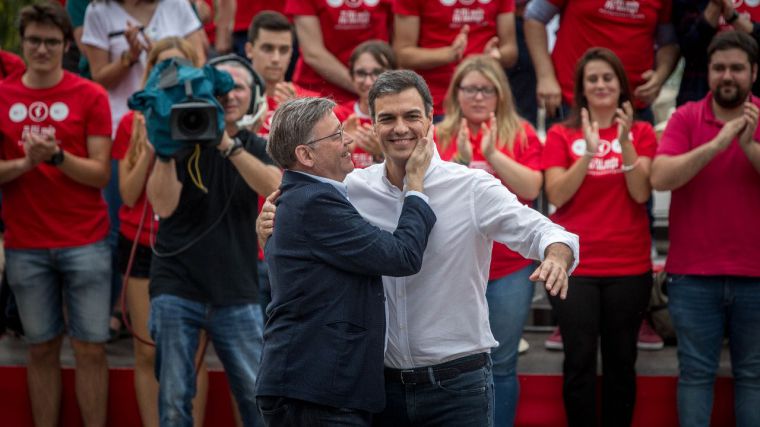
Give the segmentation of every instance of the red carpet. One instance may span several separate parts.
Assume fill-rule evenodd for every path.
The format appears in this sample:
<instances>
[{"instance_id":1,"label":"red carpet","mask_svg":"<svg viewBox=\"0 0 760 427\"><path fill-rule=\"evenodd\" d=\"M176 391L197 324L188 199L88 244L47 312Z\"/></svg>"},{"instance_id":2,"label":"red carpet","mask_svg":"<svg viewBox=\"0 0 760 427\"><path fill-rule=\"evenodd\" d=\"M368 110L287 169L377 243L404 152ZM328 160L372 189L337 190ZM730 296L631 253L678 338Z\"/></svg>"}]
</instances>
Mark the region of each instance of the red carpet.
<instances>
[{"instance_id":1,"label":"red carpet","mask_svg":"<svg viewBox=\"0 0 760 427\"><path fill-rule=\"evenodd\" d=\"M558 427L565 426L563 412L561 390L561 375L520 375L521 397L517 415L516 426ZM676 377L639 377L637 404L634 420L634 427L677 427L676 404ZM32 426L29 400L27 394L24 367L2 366L0 370L0 425L19 427ZM110 375L109 415L108 427L130 427L139 426L140 422L132 384L132 369L111 369ZM211 427L234 426L226 378L222 371L209 372L209 390L205 425ZM734 425L732 380L720 377L717 381L712 425L718 427ZM74 394L74 371L66 368L63 373L62 427L82 425Z\"/></svg>"}]
</instances>

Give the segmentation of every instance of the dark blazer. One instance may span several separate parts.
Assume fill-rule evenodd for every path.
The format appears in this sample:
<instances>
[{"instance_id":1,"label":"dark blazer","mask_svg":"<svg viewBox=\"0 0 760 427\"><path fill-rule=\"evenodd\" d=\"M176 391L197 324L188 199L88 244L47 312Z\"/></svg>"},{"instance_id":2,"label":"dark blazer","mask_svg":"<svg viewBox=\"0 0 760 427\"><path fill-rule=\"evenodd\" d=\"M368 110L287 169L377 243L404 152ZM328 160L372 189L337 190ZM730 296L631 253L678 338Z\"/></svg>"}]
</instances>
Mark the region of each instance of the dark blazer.
<instances>
[{"instance_id":1,"label":"dark blazer","mask_svg":"<svg viewBox=\"0 0 760 427\"><path fill-rule=\"evenodd\" d=\"M396 231L391 234L368 223L335 187L296 172L286 171L283 177L274 231L265 248L273 299L268 308L269 319L265 328L263 354L256 387L256 396L282 396L329 406L379 412L385 407L383 367L385 324L384 297L381 275L398 276L412 275L420 270L428 236L436 220L433 210L420 198L415 196L406 197Z\"/></svg>"}]
</instances>

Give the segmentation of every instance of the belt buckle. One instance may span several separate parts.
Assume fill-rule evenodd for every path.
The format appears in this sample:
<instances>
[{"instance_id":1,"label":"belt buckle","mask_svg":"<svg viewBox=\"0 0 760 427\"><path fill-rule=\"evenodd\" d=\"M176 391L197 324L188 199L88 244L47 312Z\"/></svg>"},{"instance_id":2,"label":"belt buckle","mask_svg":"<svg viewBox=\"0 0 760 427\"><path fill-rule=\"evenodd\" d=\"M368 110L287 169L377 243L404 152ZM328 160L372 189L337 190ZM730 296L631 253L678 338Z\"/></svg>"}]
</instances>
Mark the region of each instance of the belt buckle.
<instances>
[{"instance_id":1,"label":"belt buckle","mask_svg":"<svg viewBox=\"0 0 760 427\"><path fill-rule=\"evenodd\" d=\"M401 383L403 384L407 384L406 380L405 382L404 375L407 374L414 374L414 370L412 369L405 369L407 370L402 370L399 372L400 376ZM408 384L416 384L416 382L409 382Z\"/></svg>"}]
</instances>

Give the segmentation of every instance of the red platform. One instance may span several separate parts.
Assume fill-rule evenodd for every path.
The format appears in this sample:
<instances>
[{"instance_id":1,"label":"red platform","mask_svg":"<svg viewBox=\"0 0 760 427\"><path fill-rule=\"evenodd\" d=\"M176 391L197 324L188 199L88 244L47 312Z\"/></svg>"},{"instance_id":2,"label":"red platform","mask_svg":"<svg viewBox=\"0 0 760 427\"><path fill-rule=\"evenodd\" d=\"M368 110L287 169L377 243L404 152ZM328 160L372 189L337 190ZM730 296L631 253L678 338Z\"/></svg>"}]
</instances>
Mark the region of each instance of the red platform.
<instances>
[{"instance_id":1,"label":"red platform","mask_svg":"<svg viewBox=\"0 0 760 427\"><path fill-rule=\"evenodd\" d=\"M520 375L521 394L516 421L517 426L556 427L565 426L561 392L562 378L558 375ZM639 376L638 381L637 405L633 425L643 427L677 427L676 402L676 377ZM25 377L26 369L22 366L2 366L0 370L0 425L19 427L32 426L32 422ZM133 387L133 373L131 369L110 369L109 415L108 427L139 427L140 423ZM234 426L226 377L219 371L210 371L209 376L209 389L205 425L217 427ZM717 378L712 425L718 427L734 425L732 380L728 378ZM74 393L74 372L71 368L63 370L63 385L62 426L81 426L81 420Z\"/></svg>"}]
</instances>

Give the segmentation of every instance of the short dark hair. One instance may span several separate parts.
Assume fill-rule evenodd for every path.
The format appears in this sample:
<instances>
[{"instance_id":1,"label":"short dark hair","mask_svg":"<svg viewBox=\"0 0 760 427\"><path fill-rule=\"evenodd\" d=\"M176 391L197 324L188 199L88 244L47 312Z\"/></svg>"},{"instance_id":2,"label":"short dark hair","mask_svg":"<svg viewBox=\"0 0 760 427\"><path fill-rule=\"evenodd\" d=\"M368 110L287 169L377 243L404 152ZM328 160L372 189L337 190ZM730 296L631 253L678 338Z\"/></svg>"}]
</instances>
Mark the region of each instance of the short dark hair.
<instances>
[{"instance_id":1,"label":"short dark hair","mask_svg":"<svg viewBox=\"0 0 760 427\"><path fill-rule=\"evenodd\" d=\"M758 58L758 45L753 37L740 31L735 31L725 31L718 34L713 38L709 45L707 50L708 58L708 63L710 62L713 54L717 51L722 51L732 49L738 49L745 52L751 65L757 64Z\"/></svg>"},{"instance_id":2,"label":"short dark hair","mask_svg":"<svg viewBox=\"0 0 760 427\"><path fill-rule=\"evenodd\" d=\"M605 62L613 69L620 86L620 94L618 100L618 106L621 107L627 101L632 101L632 96L629 81L622 63L618 56L610 49L599 47L593 47L588 49L576 64L574 76L574 95L573 104L569 118L566 123L568 127L577 128L581 127L581 110L588 107L588 101L585 96L584 91L584 80L585 68L588 63L595 60L600 60Z\"/></svg>"},{"instance_id":3,"label":"short dark hair","mask_svg":"<svg viewBox=\"0 0 760 427\"><path fill-rule=\"evenodd\" d=\"M375 117L375 102L377 98L387 95L397 94L411 88L415 88L420 95L424 103L425 114L429 116L432 112L433 102L428 86L422 77L413 71L409 70L390 70L381 74L375 82L369 92L368 99L370 114L374 123Z\"/></svg>"},{"instance_id":4,"label":"short dark hair","mask_svg":"<svg viewBox=\"0 0 760 427\"><path fill-rule=\"evenodd\" d=\"M253 45L258 36L260 29L276 32L293 32L293 28L291 24L285 16L277 11L266 10L255 15L249 27L248 34L248 41Z\"/></svg>"},{"instance_id":5,"label":"short dark hair","mask_svg":"<svg viewBox=\"0 0 760 427\"><path fill-rule=\"evenodd\" d=\"M51 25L57 27L62 31L64 38L64 42L69 42L73 41L73 27L66 11L60 3L52 1L47 1L23 7L19 12L18 27L20 35L23 39L27 26L32 23L44 25Z\"/></svg>"},{"instance_id":6,"label":"short dark hair","mask_svg":"<svg viewBox=\"0 0 760 427\"><path fill-rule=\"evenodd\" d=\"M383 67L388 70L397 69L395 53L387 42L374 39L363 42L354 48L348 61L348 66L349 72L353 74L353 68L355 63L362 54L368 53Z\"/></svg>"},{"instance_id":7,"label":"short dark hair","mask_svg":"<svg viewBox=\"0 0 760 427\"><path fill-rule=\"evenodd\" d=\"M317 123L327 115L331 113L336 105L332 100L325 98L304 97L291 99L278 106L272 119L267 146L267 152L275 163L283 169L291 168L297 161L295 154L296 147L304 144L313 138L312 132Z\"/></svg>"}]
</instances>

